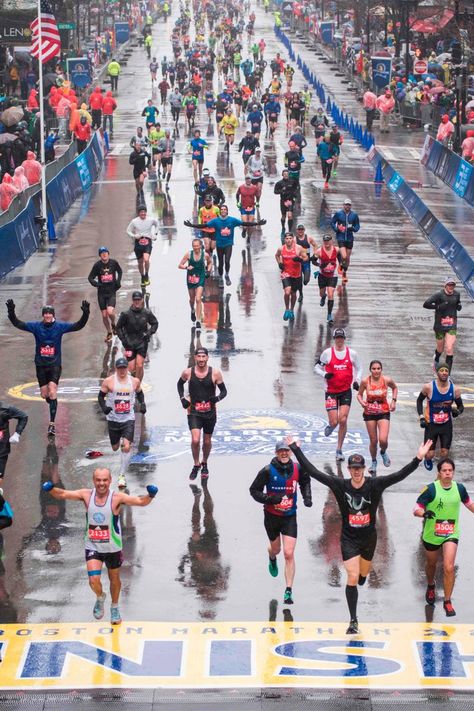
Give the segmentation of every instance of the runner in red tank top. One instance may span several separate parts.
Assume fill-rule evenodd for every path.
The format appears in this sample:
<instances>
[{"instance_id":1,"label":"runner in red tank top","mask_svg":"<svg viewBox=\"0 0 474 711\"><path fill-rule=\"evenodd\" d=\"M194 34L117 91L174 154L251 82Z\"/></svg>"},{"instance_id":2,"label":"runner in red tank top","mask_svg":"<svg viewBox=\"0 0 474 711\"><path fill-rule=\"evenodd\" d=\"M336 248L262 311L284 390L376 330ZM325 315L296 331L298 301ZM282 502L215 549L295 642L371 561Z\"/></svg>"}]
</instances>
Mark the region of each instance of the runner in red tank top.
<instances>
[{"instance_id":1,"label":"runner in red tank top","mask_svg":"<svg viewBox=\"0 0 474 711\"><path fill-rule=\"evenodd\" d=\"M283 245L279 247L275 255L281 274L282 285L284 290L284 295L285 311L282 319L292 321L295 319L294 308L296 302L297 292L302 290L302 273L303 249L296 242L293 233L287 232L285 235L285 240Z\"/></svg>"},{"instance_id":2,"label":"runner in red tank top","mask_svg":"<svg viewBox=\"0 0 474 711\"><path fill-rule=\"evenodd\" d=\"M333 323L334 319L332 312L334 304L334 291L337 284L337 263L340 259L339 255L340 251L339 248L334 246L332 235L326 233L323 237L323 246L315 251L315 255L318 259L320 268L318 278L318 284L320 291L320 306L323 307L327 299L327 323Z\"/></svg>"},{"instance_id":3,"label":"runner in red tank top","mask_svg":"<svg viewBox=\"0 0 474 711\"><path fill-rule=\"evenodd\" d=\"M372 460L368 473L376 474L377 462L377 446L380 445L380 452L383 463L386 467L390 466L391 462L387 452L390 423L390 413L395 411L398 391L398 387L392 377L382 375L382 363L378 360L374 360L369 364L370 375L362 380L357 396L357 400L364 409L363 418L365 422L370 440L369 449ZM387 399L388 387L392 392L390 404Z\"/></svg>"}]
</instances>

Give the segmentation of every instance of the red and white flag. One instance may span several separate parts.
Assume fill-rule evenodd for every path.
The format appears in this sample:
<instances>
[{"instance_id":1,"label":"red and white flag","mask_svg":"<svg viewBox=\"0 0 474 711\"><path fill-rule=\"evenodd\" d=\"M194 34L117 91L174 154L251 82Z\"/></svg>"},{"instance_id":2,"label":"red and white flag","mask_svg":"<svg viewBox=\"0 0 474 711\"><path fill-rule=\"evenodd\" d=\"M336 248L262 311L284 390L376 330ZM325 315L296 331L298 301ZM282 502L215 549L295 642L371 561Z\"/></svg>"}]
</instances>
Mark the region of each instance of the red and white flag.
<instances>
[{"instance_id":1,"label":"red and white flag","mask_svg":"<svg viewBox=\"0 0 474 711\"><path fill-rule=\"evenodd\" d=\"M40 16L36 18L31 24L32 36L31 55L37 58L41 57L43 64L61 53L61 44L60 37L56 21L51 8L47 0L41 0L40 11ZM41 23L41 47L39 41L39 37L40 21Z\"/></svg>"}]
</instances>

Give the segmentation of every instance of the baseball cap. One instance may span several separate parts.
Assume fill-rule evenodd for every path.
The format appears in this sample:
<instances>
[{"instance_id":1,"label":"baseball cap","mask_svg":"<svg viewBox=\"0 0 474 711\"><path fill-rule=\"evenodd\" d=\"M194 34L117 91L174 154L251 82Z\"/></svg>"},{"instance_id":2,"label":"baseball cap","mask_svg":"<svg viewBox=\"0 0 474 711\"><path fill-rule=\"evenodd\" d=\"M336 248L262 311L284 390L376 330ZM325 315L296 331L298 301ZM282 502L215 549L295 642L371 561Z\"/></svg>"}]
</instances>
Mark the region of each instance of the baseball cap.
<instances>
[{"instance_id":1,"label":"baseball cap","mask_svg":"<svg viewBox=\"0 0 474 711\"><path fill-rule=\"evenodd\" d=\"M99 247L98 252L99 255L105 252L109 253L109 251L108 247L104 246L100 246L102 247Z\"/></svg>"},{"instance_id":2,"label":"baseball cap","mask_svg":"<svg viewBox=\"0 0 474 711\"><path fill-rule=\"evenodd\" d=\"M203 354L207 356L208 356L208 349L202 346L201 346L197 348L195 352L195 355Z\"/></svg>"},{"instance_id":3,"label":"baseball cap","mask_svg":"<svg viewBox=\"0 0 474 711\"><path fill-rule=\"evenodd\" d=\"M137 209L137 213L141 213L139 212L143 211L147 212L147 206L144 204L140 204Z\"/></svg>"},{"instance_id":4,"label":"baseball cap","mask_svg":"<svg viewBox=\"0 0 474 711\"><path fill-rule=\"evenodd\" d=\"M204 168L202 172L202 175L210 175L210 170L208 168Z\"/></svg>"},{"instance_id":5,"label":"baseball cap","mask_svg":"<svg viewBox=\"0 0 474 711\"><path fill-rule=\"evenodd\" d=\"M445 280L444 285L451 284L456 284L456 281L454 277L447 277Z\"/></svg>"},{"instance_id":6,"label":"baseball cap","mask_svg":"<svg viewBox=\"0 0 474 711\"><path fill-rule=\"evenodd\" d=\"M349 198L346 198L343 203L343 205L350 204L351 206L352 202Z\"/></svg>"},{"instance_id":7,"label":"baseball cap","mask_svg":"<svg viewBox=\"0 0 474 711\"><path fill-rule=\"evenodd\" d=\"M139 299L143 299L143 295L141 291L135 290L132 294L132 300Z\"/></svg>"},{"instance_id":8,"label":"baseball cap","mask_svg":"<svg viewBox=\"0 0 474 711\"><path fill-rule=\"evenodd\" d=\"M333 337L334 339L339 337L346 338L346 334L344 329L342 328L336 328L333 332Z\"/></svg>"},{"instance_id":9,"label":"baseball cap","mask_svg":"<svg viewBox=\"0 0 474 711\"><path fill-rule=\"evenodd\" d=\"M298 224L297 227L297 229L303 229L306 227L302 224Z\"/></svg>"},{"instance_id":10,"label":"baseball cap","mask_svg":"<svg viewBox=\"0 0 474 711\"><path fill-rule=\"evenodd\" d=\"M257 147L255 150L256 154L258 152L261 152L261 148Z\"/></svg>"},{"instance_id":11,"label":"baseball cap","mask_svg":"<svg viewBox=\"0 0 474 711\"><path fill-rule=\"evenodd\" d=\"M42 309L42 315L47 314L45 313L50 313L54 315L55 315L55 310L53 306L49 305L45 305Z\"/></svg>"},{"instance_id":12,"label":"baseball cap","mask_svg":"<svg viewBox=\"0 0 474 711\"><path fill-rule=\"evenodd\" d=\"M285 441L286 440L279 440L276 444L275 448L275 452L277 452L281 450L290 450L290 448Z\"/></svg>"},{"instance_id":13,"label":"baseball cap","mask_svg":"<svg viewBox=\"0 0 474 711\"><path fill-rule=\"evenodd\" d=\"M328 234L324 234L326 235L323 235L323 241L326 242L331 241L332 239L332 235Z\"/></svg>"},{"instance_id":14,"label":"baseball cap","mask_svg":"<svg viewBox=\"0 0 474 711\"><path fill-rule=\"evenodd\" d=\"M365 467L365 460L363 456L359 454L356 453L349 456L348 461L348 466L351 467L361 467L359 468Z\"/></svg>"},{"instance_id":15,"label":"baseball cap","mask_svg":"<svg viewBox=\"0 0 474 711\"><path fill-rule=\"evenodd\" d=\"M127 367L128 367L128 362L126 358L122 357L121 357L116 360L115 365L116 368Z\"/></svg>"}]
</instances>

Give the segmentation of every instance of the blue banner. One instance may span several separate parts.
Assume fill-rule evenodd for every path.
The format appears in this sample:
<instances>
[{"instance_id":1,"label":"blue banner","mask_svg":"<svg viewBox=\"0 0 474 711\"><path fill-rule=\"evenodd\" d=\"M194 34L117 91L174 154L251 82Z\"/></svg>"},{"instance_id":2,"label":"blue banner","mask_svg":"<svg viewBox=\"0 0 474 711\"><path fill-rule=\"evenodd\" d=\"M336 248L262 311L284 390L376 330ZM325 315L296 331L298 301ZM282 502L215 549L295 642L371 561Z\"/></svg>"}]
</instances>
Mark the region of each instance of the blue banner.
<instances>
[{"instance_id":1,"label":"blue banner","mask_svg":"<svg viewBox=\"0 0 474 711\"><path fill-rule=\"evenodd\" d=\"M392 61L391 57L372 57L372 79L375 87L382 88L388 85L391 79Z\"/></svg>"},{"instance_id":2,"label":"blue banner","mask_svg":"<svg viewBox=\"0 0 474 711\"><path fill-rule=\"evenodd\" d=\"M121 44L129 40L130 33L129 24L126 22L115 22L115 34L116 44Z\"/></svg>"},{"instance_id":3,"label":"blue banner","mask_svg":"<svg viewBox=\"0 0 474 711\"><path fill-rule=\"evenodd\" d=\"M86 57L80 57L76 58L68 58L67 61L68 73L72 84L77 87L84 88L90 84L92 80L91 69L89 59Z\"/></svg>"},{"instance_id":4,"label":"blue banner","mask_svg":"<svg viewBox=\"0 0 474 711\"><path fill-rule=\"evenodd\" d=\"M321 41L325 44L333 44L334 26L334 21L325 21L320 23L320 29Z\"/></svg>"},{"instance_id":5,"label":"blue banner","mask_svg":"<svg viewBox=\"0 0 474 711\"><path fill-rule=\"evenodd\" d=\"M387 185L390 190L395 193L399 190L401 185L405 182L403 178L398 172L394 172L394 173L391 178L388 182Z\"/></svg>"},{"instance_id":6,"label":"blue banner","mask_svg":"<svg viewBox=\"0 0 474 711\"><path fill-rule=\"evenodd\" d=\"M0 228L0 276L4 276L13 269L25 262L28 258L38 248L38 238L39 226L35 223L36 205L35 197L31 197L23 211L19 213L13 221L1 227Z\"/></svg>"},{"instance_id":7,"label":"blue banner","mask_svg":"<svg viewBox=\"0 0 474 711\"><path fill-rule=\"evenodd\" d=\"M461 197L464 197L472 175L473 171L473 166L467 163L465 160L461 159L460 162L455 179L453 187L454 192Z\"/></svg>"}]
</instances>

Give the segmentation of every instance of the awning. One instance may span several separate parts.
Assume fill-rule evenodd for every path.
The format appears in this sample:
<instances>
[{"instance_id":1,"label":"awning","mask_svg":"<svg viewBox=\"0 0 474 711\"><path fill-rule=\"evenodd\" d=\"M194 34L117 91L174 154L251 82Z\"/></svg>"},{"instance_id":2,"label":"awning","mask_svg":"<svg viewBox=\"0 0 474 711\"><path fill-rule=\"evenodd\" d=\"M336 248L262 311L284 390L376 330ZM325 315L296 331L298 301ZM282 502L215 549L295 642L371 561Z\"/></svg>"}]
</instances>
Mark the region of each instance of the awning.
<instances>
[{"instance_id":1,"label":"awning","mask_svg":"<svg viewBox=\"0 0 474 711\"><path fill-rule=\"evenodd\" d=\"M454 15L453 10L446 9L426 19L417 19L410 25L410 30L426 34L432 33L435 34L450 22Z\"/></svg>"}]
</instances>

